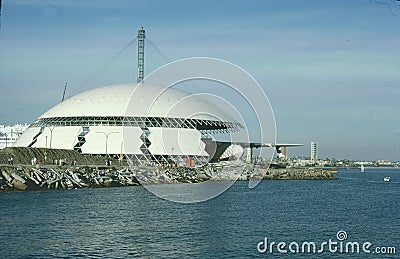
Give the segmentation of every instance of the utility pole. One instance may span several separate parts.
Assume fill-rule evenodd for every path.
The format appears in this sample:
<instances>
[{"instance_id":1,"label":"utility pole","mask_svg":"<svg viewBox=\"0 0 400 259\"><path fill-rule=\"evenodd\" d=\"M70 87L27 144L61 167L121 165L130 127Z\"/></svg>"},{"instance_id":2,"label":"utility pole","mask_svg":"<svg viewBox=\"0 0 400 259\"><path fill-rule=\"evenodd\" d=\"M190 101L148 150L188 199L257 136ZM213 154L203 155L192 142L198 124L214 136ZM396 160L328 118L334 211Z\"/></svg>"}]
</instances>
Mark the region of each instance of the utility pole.
<instances>
[{"instance_id":1,"label":"utility pole","mask_svg":"<svg viewBox=\"0 0 400 259\"><path fill-rule=\"evenodd\" d=\"M50 131L50 150L52 147L52 140L53 130L56 128L54 127L48 127ZM47 138L46 139L47 141Z\"/></svg>"},{"instance_id":2,"label":"utility pole","mask_svg":"<svg viewBox=\"0 0 400 259\"><path fill-rule=\"evenodd\" d=\"M105 148L107 158L108 156L108 139L109 135L116 133L115 134L120 133L118 132L111 132L107 133L103 132L97 132L95 133L104 134L105 136Z\"/></svg>"}]
</instances>

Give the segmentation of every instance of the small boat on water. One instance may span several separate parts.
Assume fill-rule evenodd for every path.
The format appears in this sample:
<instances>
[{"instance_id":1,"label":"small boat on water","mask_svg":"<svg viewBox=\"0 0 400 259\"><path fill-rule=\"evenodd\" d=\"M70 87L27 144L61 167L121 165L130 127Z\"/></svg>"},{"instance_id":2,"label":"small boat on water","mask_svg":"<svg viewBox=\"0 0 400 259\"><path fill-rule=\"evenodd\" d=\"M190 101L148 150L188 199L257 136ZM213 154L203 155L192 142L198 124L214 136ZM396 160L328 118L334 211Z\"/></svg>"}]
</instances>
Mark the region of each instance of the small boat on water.
<instances>
[{"instance_id":1,"label":"small boat on water","mask_svg":"<svg viewBox=\"0 0 400 259\"><path fill-rule=\"evenodd\" d=\"M386 176L384 179L384 182L388 182L392 179L391 178L390 176Z\"/></svg>"},{"instance_id":2,"label":"small boat on water","mask_svg":"<svg viewBox=\"0 0 400 259\"><path fill-rule=\"evenodd\" d=\"M360 172L364 173L365 171L365 169L363 163L361 163Z\"/></svg>"}]
</instances>

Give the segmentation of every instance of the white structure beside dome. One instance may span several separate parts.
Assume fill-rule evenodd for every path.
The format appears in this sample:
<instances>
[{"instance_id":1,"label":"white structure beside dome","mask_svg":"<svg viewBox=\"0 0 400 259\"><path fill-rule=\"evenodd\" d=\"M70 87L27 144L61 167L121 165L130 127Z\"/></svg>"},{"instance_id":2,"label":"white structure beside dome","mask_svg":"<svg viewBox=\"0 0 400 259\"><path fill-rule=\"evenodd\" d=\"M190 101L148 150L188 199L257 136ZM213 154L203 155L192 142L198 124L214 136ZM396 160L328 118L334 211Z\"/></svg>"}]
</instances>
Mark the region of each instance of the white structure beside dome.
<instances>
[{"instance_id":1,"label":"white structure beside dome","mask_svg":"<svg viewBox=\"0 0 400 259\"><path fill-rule=\"evenodd\" d=\"M233 132L241 129L242 125L234 120L218 108L200 97L175 89L164 90L158 87L147 85L126 84L109 86L90 90L74 96L55 106L39 117L23 134L15 143L14 146L36 147L76 150L84 154L97 155L109 155L118 156L122 154L131 155L138 164L157 163L167 162L171 160L182 162L188 157L198 161L203 161L211 159L213 155L206 151L206 144L202 139L210 133L221 132Z\"/></svg>"},{"instance_id":2,"label":"white structure beside dome","mask_svg":"<svg viewBox=\"0 0 400 259\"><path fill-rule=\"evenodd\" d=\"M14 143L22 134L29 126L29 124L17 124L12 126L10 125L0 125L0 149L13 146Z\"/></svg>"}]
</instances>

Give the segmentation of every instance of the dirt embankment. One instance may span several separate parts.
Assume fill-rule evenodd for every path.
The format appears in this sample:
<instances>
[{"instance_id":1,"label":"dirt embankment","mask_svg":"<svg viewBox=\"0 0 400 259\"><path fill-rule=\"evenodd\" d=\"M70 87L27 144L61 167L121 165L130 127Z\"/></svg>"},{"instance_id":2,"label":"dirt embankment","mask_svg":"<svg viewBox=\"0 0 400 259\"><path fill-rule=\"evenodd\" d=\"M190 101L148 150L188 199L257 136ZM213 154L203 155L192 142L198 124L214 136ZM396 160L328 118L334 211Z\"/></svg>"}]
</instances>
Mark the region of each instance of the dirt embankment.
<instances>
[{"instance_id":1,"label":"dirt embankment","mask_svg":"<svg viewBox=\"0 0 400 259\"><path fill-rule=\"evenodd\" d=\"M10 147L3 149L0 153L0 164L8 164L8 161L12 156L14 165L32 165L32 159L35 159L37 164L41 161L42 164L46 164L50 165L55 163L55 161L59 162L64 159L66 164L71 164L75 160L77 165L104 165L106 159L111 160L114 164L118 163L118 160L99 156L85 156L74 150L56 149L37 148L27 147Z\"/></svg>"}]
</instances>

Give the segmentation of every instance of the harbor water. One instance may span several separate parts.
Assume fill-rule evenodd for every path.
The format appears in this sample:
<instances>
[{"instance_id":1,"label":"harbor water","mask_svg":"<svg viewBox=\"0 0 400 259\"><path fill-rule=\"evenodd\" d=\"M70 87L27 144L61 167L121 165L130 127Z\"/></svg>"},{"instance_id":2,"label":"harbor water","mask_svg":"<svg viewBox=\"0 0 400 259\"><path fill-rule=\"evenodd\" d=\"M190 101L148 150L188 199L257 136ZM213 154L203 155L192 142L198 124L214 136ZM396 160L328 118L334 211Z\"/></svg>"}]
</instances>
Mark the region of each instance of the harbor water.
<instances>
[{"instance_id":1,"label":"harbor water","mask_svg":"<svg viewBox=\"0 0 400 259\"><path fill-rule=\"evenodd\" d=\"M28 192L0 192L0 258L74 258L78 257L93 258L131 258L135 257L164 258L190 257L207 258L278 257L284 255L276 248L260 253L260 242L296 242L300 244L300 251L296 253L288 251L285 257L310 258L344 258L345 250L332 252L326 247L322 253L301 252L301 242L315 242L320 250L320 244L329 240L346 242L371 243L369 255L363 252L348 254L353 258L383 258L383 254L377 255L374 249L378 247L396 247L396 254L386 255L386 258L400 257L400 169L378 169L366 168L365 173L360 173L359 169L342 169L338 171L336 180L275 180L263 181L253 189L248 189L248 181L238 181L228 190L220 196L205 202L193 204L181 204L160 199L141 186L110 188L94 188L70 190L52 190ZM391 176L391 182L382 181L385 176ZM345 234L346 238L338 239L338 232Z\"/></svg>"}]
</instances>

